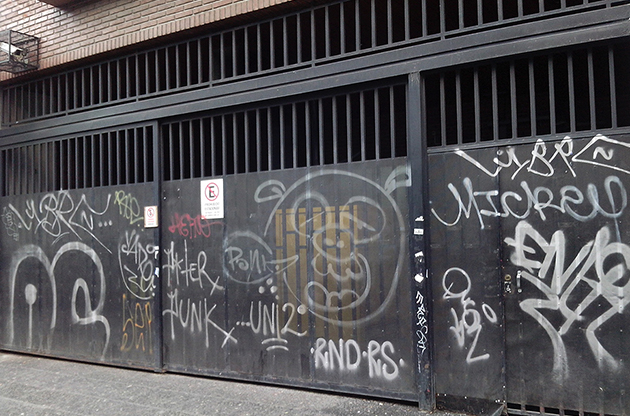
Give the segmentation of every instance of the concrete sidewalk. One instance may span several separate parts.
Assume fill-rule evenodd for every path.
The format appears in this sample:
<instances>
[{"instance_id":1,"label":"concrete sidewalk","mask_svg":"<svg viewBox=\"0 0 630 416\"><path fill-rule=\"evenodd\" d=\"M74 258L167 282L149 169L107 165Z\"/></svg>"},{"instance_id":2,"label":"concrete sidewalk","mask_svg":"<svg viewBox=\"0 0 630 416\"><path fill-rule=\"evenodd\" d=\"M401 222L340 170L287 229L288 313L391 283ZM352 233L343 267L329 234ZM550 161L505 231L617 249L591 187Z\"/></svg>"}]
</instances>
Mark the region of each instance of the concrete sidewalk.
<instances>
[{"instance_id":1,"label":"concrete sidewalk","mask_svg":"<svg viewBox=\"0 0 630 416\"><path fill-rule=\"evenodd\" d=\"M170 373L162 374L9 353L0 353L0 414L4 416L23 415L27 416L52 415L226 415L266 415L411 415L420 416L428 414L420 411L414 404L383 401L249 383L179 375ZM439 412L440 416L453 415Z\"/></svg>"}]
</instances>

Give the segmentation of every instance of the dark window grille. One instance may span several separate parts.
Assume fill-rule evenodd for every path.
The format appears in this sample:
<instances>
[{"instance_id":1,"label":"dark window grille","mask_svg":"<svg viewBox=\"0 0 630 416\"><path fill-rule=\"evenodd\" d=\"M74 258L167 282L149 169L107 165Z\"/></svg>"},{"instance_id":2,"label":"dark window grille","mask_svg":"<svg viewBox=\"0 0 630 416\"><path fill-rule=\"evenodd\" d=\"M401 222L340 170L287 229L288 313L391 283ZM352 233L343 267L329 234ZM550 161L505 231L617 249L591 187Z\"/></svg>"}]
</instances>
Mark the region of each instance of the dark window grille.
<instances>
[{"instance_id":1,"label":"dark window grille","mask_svg":"<svg viewBox=\"0 0 630 416\"><path fill-rule=\"evenodd\" d=\"M620 43L615 45L586 47L579 49L558 51L552 54L525 57L468 67L455 68L427 73L424 77L427 143L429 147L442 147L480 144L522 138L548 136L606 129L612 129L630 126L630 81L627 76L627 69L630 62L630 43Z\"/></svg>"},{"instance_id":2,"label":"dark window grille","mask_svg":"<svg viewBox=\"0 0 630 416\"><path fill-rule=\"evenodd\" d=\"M607 0L347 0L295 12L268 20L141 52L35 80L5 87L2 91L2 125L11 125L21 122L73 112L190 88L208 87L249 77L314 65L389 48L439 40L495 28L600 8L606 8L625 3Z\"/></svg>"},{"instance_id":3,"label":"dark window grille","mask_svg":"<svg viewBox=\"0 0 630 416\"><path fill-rule=\"evenodd\" d=\"M243 173L295 168L401 157L406 155L406 86L401 84L357 91L331 96L306 99L287 103L280 103L228 112L223 112L197 118L166 123L162 127L163 157L163 174L165 180L176 180Z\"/></svg>"},{"instance_id":4,"label":"dark window grille","mask_svg":"<svg viewBox=\"0 0 630 416\"><path fill-rule=\"evenodd\" d=\"M96 132L88 135L4 148L0 149L0 158L2 169L2 196L7 196L64 190L141 183L153 181L153 129L150 125L112 131Z\"/></svg>"}]
</instances>

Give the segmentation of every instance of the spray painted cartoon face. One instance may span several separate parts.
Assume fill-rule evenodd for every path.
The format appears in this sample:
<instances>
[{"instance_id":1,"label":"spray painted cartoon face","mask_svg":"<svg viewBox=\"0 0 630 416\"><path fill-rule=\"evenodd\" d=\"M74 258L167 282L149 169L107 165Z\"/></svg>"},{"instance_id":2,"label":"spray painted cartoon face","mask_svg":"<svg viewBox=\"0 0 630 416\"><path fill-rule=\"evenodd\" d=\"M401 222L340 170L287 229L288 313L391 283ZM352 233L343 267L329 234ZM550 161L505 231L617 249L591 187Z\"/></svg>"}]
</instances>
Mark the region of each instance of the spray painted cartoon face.
<instances>
[{"instance_id":1,"label":"spray painted cartoon face","mask_svg":"<svg viewBox=\"0 0 630 416\"><path fill-rule=\"evenodd\" d=\"M323 320L340 325L353 325L367 321L379 315L394 297L404 257L405 231L403 216L391 194L397 187L406 183L402 180L396 181L396 177L406 175L404 168L393 171L384 186L359 175L339 170L323 170L307 174L287 189L283 183L273 180L261 184L254 195L258 204L275 203L266 222L263 237L249 232L238 232L231 235L225 251L224 266L231 280L247 284L260 284L273 278L275 285L282 285L290 299Z\"/></svg>"}]
</instances>

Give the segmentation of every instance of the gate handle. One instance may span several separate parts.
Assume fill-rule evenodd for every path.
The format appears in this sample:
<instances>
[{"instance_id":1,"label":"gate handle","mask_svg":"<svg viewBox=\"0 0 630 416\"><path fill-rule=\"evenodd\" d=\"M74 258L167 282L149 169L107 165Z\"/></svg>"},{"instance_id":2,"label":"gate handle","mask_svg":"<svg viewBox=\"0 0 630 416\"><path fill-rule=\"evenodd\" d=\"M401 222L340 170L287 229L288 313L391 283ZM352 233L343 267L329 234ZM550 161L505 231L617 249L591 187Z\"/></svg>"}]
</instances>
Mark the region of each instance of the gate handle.
<instances>
[{"instance_id":1,"label":"gate handle","mask_svg":"<svg viewBox=\"0 0 630 416\"><path fill-rule=\"evenodd\" d=\"M521 285L521 276L522 272L520 270L517 272L516 279L517 292L520 293L522 292Z\"/></svg>"}]
</instances>

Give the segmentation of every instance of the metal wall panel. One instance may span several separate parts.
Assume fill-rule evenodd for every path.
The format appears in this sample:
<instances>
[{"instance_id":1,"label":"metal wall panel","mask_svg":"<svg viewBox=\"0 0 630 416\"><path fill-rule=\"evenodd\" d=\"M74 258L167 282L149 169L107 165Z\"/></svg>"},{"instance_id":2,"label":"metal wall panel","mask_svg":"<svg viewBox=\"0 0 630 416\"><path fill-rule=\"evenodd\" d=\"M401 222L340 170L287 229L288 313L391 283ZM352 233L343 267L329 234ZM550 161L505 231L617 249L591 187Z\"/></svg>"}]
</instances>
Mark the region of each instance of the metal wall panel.
<instances>
[{"instance_id":1,"label":"metal wall panel","mask_svg":"<svg viewBox=\"0 0 630 416\"><path fill-rule=\"evenodd\" d=\"M591 137L573 138L567 136L561 140L466 151L431 156L432 272L435 296L434 313L436 340L436 387L440 393L494 400L505 396L509 412L516 414L531 412L562 414L625 414L630 406L625 391L630 382L625 366L628 359L628 278L630 262L627 226L627 186L630 169L626 153L630 146L628 136L608 136L597 134ZM502 354L505 354L505 373L503 377Z\"/></svg>"},{"instance_id":2,"label":"metal wall panel","mask_svg":"<svg viewBox=\"0 0 630 416\"><path fill-rule=\"evenodd\" d=\"M157 232L144 228L142 207L156 204L156 189L152 183L145 184L26 194L0 198L2 230L0 234L0 345L4 349L76 359L159 369L161 365L161 340L157 277L155 273L159 266Z\"/></svg>"},{"instance_id":3,"label":"metal wall panel","mask_svg":"<svg viewBox=\"0 0 630 416\"><path fill-rule=\"evenodd\" d=\"M163 268L162 272L165 361L166 369L357 392L415 400L417 396L415 345L412 329L407 233L407 172L404 158L351 164L210 178L164 182ZM224 215L218 218L204 218L202 204L210 195L207 190L216 186L219 198L223 195Z\"/></svg>"}]
</instances>

